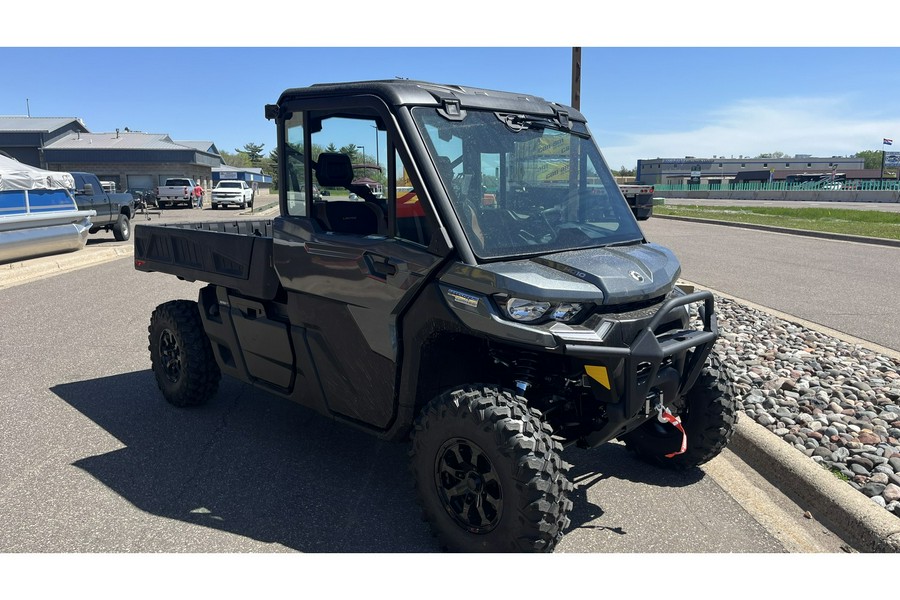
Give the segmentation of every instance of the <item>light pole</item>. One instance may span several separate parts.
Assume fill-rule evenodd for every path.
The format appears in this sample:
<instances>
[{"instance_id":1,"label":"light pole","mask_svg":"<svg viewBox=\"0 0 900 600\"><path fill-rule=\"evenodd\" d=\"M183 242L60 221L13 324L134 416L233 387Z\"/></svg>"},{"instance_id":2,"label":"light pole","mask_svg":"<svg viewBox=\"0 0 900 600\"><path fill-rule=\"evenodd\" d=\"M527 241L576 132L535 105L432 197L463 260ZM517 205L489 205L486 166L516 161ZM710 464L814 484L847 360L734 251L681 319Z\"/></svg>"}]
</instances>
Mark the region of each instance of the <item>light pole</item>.
<instances>
[{"instance_id":1,"label":"light pole","mask_svg":"<svg viewBox=\"0 0 900 600\"><path fill-rule=\"evenodd\" d=\"M365 164L366 159L365 156L365 147L362 145L357 145L356 148L362 150L362 158L360 162L361 164ZM363 169L364 177L366 176L366 171L364 167Z\"/></svg>"},{"instance_id":2,"label":"light pole","mask_svg":"<svg viewBox=\"0 0 900 600\"><path fill-rule=\"evenodd\" d=\"M372 124L374 125L370 125L375 129L376 152L376 163L380 166L379 143L378 134L378 130L377 125Z\"/></svg>"}]
</instances>

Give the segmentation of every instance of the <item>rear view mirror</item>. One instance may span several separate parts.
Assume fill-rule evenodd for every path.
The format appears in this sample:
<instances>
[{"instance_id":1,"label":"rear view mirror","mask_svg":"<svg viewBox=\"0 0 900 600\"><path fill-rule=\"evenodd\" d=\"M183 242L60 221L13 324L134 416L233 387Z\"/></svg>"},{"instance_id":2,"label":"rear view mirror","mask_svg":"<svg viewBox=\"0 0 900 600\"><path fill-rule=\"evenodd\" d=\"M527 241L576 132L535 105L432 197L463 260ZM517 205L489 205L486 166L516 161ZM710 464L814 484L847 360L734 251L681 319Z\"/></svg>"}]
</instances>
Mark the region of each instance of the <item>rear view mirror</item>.
<instances>
[{"instance_id":1,"label":"rear view mirror","mask_svg":"<svg viewBox=\"0 0 900 600\"><path fill-rule=\"evenodd\" d=\"M85 183L84 188L81 192L82 193L86 195L92 195L94 194L93 185L90 183Z\"/></svg>"}]
</instances>

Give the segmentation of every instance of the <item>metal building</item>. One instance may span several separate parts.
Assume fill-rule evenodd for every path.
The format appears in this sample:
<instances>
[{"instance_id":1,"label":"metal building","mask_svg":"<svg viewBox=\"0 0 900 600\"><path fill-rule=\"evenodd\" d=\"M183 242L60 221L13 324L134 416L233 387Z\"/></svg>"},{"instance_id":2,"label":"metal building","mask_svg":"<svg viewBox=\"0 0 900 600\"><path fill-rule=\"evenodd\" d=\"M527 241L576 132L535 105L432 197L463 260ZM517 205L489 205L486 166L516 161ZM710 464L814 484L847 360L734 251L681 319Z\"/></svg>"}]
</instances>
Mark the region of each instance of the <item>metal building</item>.
<instances>
[{"instance_id":1,"label":"metal building","mask_svg":"<svg viewBox=\"0 0 900 600\"><path fill-rule=\"evenodd\" d=\"M704 158L697 157L642 159L637 160L636 180L648 184L656 185L671 184L705 184L714 185L728 183L736 179L741 172L766 171L771 172L773 177L787 173L851 171L864 169L864 158L832 157L827 158L804 155L796 155L792 157L770 158L726 158L722 157Z\"/></svg>"},{"instance_id":2,"label":"metal building","mask_svg":"<svg viewBox=\"0 0 900 600\"><path fill-rule=\"evenodd\" d=\"M90 132L79 119L11 116L0 116L0 149L21 162L39 168L60 171L84 171L96 174L101 180L115 182L118 190L154 188L170 177L188 177L199 181L204 188L213 187L212 169L224 163L213 141L177 141L164 134L124 131L105 133Z\"/></svg>"}]
</instances>

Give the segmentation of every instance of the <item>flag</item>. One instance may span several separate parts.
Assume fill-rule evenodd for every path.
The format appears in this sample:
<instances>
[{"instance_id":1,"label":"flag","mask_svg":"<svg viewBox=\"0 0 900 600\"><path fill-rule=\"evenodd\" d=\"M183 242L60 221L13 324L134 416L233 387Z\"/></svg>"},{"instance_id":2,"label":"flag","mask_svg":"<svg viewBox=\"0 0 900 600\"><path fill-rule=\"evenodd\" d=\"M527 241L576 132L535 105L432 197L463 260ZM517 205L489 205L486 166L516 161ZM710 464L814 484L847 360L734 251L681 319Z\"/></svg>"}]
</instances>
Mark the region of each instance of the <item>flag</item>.
<instances>
[{"instance_id":1,"label":"flag","mask_svg":"<svg viewBox=\"0 0 900 600\"><path fill-rule=\"evenodd\" d=\"M883 139L883 145L892 145L892 139L884 138Z\"/></svg>"}]
</instances>

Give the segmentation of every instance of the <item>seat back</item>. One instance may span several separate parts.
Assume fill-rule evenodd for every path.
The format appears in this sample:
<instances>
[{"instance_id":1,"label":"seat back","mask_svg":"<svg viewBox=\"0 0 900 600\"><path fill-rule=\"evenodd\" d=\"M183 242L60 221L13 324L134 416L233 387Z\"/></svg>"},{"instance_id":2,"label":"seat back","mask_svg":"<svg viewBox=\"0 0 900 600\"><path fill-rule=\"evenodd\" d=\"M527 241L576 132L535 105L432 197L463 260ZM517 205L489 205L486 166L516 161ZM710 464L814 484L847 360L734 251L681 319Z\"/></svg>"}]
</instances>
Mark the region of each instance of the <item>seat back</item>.
<instances>
[{"instance_id":1,"label":"seat back","mask_svg":"<svg viewBox=\"0 0 900 600\"><path fill-rule=\"evenodd\" d=\"M354 177L351 161L349 155L338 153L330 153L324 152L319 154L316 163L315 169L316 177L320 187L340 187L349 188Z\"/></svg>"},{"instance_id":2,"label":"seat back","mask_svg":"<svg viewBox=\"0 0 900 600\"><path fill-rule=\"evenodd\" d=\"M327 202L317 202L315 206L316 217L325 229L338 233L360 235L372 235L380 233L378 215L372 206L364 202L350 201L329 201Z\"/></svg>"}]
</instances>

